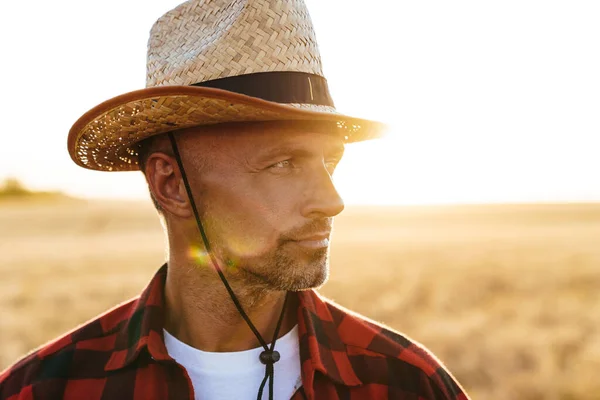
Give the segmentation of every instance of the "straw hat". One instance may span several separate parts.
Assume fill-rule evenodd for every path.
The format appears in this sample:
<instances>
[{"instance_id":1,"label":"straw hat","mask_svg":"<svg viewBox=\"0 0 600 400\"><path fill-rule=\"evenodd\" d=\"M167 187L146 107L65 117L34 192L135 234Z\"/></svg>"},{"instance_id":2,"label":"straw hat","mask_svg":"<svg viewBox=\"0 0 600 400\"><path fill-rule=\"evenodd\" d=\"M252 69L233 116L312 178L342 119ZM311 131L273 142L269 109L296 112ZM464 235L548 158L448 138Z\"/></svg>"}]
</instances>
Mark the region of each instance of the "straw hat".
<instances>
[{"instance_id":1,"label":"straw hat","mask_svg":"<svg viewBox=\"0 0 600 400\"><path fill-rule=\"evenodd\" d=\"M137 154L138 142L153 135L190 127L227 122L281 120L298 120L331 121L348 143L381 136L386 126L380 123L337 114L329 93L311 20L303 0L190 0L168 12L152 26L148 46L146 88L117 96L88 111L71 128L68 139L68 149L72 159L80 166L91 169L109 171L138 170Z\"/></svg>"}]
</instances>

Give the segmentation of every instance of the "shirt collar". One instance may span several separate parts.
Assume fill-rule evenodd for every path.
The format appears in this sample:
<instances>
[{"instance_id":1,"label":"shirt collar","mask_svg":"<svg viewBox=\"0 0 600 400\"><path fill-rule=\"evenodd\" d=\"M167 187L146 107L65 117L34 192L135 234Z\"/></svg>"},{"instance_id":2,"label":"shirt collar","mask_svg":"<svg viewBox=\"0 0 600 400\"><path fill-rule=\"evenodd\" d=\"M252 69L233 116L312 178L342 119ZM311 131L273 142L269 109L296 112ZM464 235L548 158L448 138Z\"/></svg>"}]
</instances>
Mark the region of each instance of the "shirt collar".
<instances>
[{"instance_id":1,"label":"shirt collar","mask_svg":"<svg viewBox=\"0 0 600 400\"><path fill-rule=\"evenodd\" d=\"M346 386L357 386L363 384L356 375L351 365L346 347L339 336L338 329L341 322L340 316L332 312L326 301L315 290L299 291L298 324L303 383L306 389L312 388L315 371L319 371L333 381ZM106 371L118 370L131 364L145 351L156 360L172 360L166 349L163 336L164 320L164 290L168 266L164 264L155 275L147 287L135 301L131 303L126 318L118 323L114 349L105 367Z\"/></svg>"},{"instance_id":2,"label":"shirt collar","mask_svg":"<svg viewBox=\"0 0 600 400\"><path fill-rule=\"evenodd\" d=\"M346 386L358 386L363 384L356 375L349 359L347 349L339 334L339 329L343 316L335 313L326 301L315 290L298 291L299 304L298 320L300 343L300 353L302 365L302 377L305 388L313 388L314 371L319 371L333 381Z\"/></svg>"},{"instance_id":3,"label":"shirt collar","mask_svg":"<svg viewBox=\"0 0 600 400\"><path fill-rule=\"evenodd\" d=\"M149 284L139 297L130 304L128 312L124 320L119 323L113 352L105 366L106 371L116 370L126 367L139 357L143 351L148 351L150 357L159 360L170 360L164 342L162 330L164 325L164 289L168 265L164 264L154 276Z\"/></svg>"}]
</instances>

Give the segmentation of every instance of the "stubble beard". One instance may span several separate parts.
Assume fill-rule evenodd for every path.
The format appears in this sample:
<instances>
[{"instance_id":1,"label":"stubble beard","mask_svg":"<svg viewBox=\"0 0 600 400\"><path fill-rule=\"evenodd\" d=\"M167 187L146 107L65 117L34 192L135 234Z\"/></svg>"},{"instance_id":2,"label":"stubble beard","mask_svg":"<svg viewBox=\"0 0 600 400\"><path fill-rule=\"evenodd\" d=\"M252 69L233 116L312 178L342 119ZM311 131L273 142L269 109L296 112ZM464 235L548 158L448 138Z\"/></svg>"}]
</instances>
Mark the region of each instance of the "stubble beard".
<instances>
[{"instance_id":1,"label":"stubble beard","mask_svg":"<svg viewBox=\"0 0 600 400\"><path fill-rule=\"evenodd\" d=\"M251 255L247 253L242 255L235 251L227 239L209 234L216 231L213 227L212 221L205 213L204 218L211 246L227 279L239 283L239 289L253 293L258 297L272 291L301 291L321 287L327 280L329 276L329 247L315 249L303 248L291 238L305 235L309 232L331 230L332 218L314 221L279 238L274 248L260 254ZM236 243L235 239L230 243Z\"/></svg>"},{"instance_id":2,"label":"stubble beard","mask_svg":"<svg viewBox=\"0 0 600 400\"><path fill-rule=\"evenodd\" d=\"M268 284L273 290L296 291L311 289L320 287L327 281L329 272L329 249L325 248L307 251L303 251L301 256L299 257L286 251L285 244L278 247L274 256L262 270L267 272L261 276L264 282Z\"/></svg>"},{"instance_id":3,"label":"stubble beard","mask_svg":"<svg viewBox=\"0 0 600 400\"><path fill-rule=\"evenodd\" d=\"M268 254L264 254L259 258L255 258L237 261L238 266L233 274L236 280L243 281L245 289L257 292L280 291L301 291L320 287L327 281L329 274L329 249L327 248L300 252L290 252L286 243L279 245L276 249ZM228 264L236 264L229 260Z\"/></svg>"}]
</instances>

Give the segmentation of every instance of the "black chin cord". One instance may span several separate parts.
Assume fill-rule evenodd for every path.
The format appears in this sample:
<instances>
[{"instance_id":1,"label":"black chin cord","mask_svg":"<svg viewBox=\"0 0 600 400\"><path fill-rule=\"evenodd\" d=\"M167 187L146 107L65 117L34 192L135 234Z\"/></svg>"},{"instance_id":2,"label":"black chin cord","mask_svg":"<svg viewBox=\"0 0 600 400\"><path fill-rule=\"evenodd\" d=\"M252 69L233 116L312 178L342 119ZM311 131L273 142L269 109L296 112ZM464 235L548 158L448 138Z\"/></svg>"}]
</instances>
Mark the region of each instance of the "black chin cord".
<instances>
[{"instance_id":1,"label":"black chin cord","mask_svg":"<svg viewBox=\"0 0 600 400\"><path fill-rule=\"evenodd\" d=\"M269 400L273 400L274 384L274 365L280 358L280 354L274 348L281 327L287 304L289 294L286 294L282 310L277 323L270 349L262 337L249 318L225 277L210 247L208 239L200 219L192 193L183 165L173 133L169 132L168 134L182 177L193 211L206 251L210 258L212 263L238 311L254 334L261 345L264 349L259 358L261 363L265 364L265 375L259 389L257 399L261 400L265 384L269 379Z\"/></svg>"}]
</instances>

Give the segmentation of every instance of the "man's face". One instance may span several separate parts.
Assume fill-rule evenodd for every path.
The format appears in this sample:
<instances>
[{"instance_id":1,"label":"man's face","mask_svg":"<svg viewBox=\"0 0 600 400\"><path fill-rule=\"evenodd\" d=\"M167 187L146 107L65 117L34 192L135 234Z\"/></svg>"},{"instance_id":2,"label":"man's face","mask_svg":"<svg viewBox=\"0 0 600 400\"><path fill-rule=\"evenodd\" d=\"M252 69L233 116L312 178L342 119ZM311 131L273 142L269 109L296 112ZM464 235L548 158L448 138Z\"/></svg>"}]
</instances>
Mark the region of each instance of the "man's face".
<instances>
[{"instance_id":1,"label":"man's face","mask_svg":"<svg viewBox=\"0 0 600 400\"><path fill-rule=\"evenodd\" d=\"M238 277L248 282L278 290L300 290L320 286L326 281L328 273L329 240L333 217L343 211L344 205L334 186L331 177L344 151L342 138L324 129L287 123L258 123L199 132L182 132L178 140L194 196L211 248L230 277Z\"/></svg>"}]
</instances>

